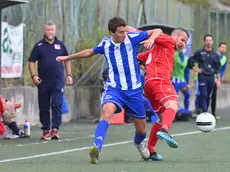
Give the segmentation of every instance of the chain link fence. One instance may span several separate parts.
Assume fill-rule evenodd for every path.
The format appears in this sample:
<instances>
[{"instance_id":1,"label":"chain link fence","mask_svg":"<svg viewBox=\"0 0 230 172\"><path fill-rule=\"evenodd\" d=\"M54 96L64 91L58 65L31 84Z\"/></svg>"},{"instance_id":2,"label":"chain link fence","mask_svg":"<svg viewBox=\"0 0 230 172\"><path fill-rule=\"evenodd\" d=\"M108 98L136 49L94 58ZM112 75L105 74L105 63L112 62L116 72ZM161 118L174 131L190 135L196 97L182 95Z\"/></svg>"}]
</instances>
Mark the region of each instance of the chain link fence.
<instances>
[{"instance_id":1,"label":"chain link fence","mask_svg":"<svg viewBox=\"0 0 230 172\"><path fill-rule=\"evenodd\" d=\"M124 1L120 0L64 0L31 0L30 4L14 6L3 10L2 20L7 22L12 25L17 25L21 23L25 23L24 32L24 69L23 76L19 79L3 79L3 86L22 85L30 85L31 83L28 73L27 64L27 60L34 44L43 37L43 33L44 23L48 20L53 20L57 26L57 37L62 40L63 40L69 52L72 53L87 48L95 46L104 35L108 35L107 28L107 23L110 18L114 16L120 16L124 18L128 24L136 27L145 24L160 23L173 26L178 26L193 30L193 50L203 46L203 38L204 34L209 33L213 34L215 41L215 49L220 41L224 41L230 44L230 13L204 7L196 6L189 6L173 0L128 0ZM80 78L96 60L97 57L91 59L75 61L73 62L73 69L76 79ZM94 75L94 72L89 73L89 75ZM227 75L227 79L230 79L230 75Z\"/></svg>"}]
</instances>

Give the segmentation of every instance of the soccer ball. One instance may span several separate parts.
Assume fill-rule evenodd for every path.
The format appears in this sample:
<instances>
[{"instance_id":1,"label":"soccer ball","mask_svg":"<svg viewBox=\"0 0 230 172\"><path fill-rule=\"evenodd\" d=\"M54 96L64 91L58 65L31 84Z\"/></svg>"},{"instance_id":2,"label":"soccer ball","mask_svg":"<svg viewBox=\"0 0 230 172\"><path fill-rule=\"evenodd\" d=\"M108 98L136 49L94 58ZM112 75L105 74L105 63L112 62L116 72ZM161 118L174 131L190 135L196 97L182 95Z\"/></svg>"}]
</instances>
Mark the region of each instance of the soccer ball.
<instances>
[{"instance_id":1,"label":"soccer ball","mask_svg":"<svg viewBox=\"0 0 230 172\"><path fill-rule=\"evenodd\" d=\"M203 132L209 132L211 131L215 128L216 124L216 120L214 116L211 113L205 112L203 113L202 113L199 115L198 116L196 119L196 124L199 130Z\"/></svg>"}]
</instances>

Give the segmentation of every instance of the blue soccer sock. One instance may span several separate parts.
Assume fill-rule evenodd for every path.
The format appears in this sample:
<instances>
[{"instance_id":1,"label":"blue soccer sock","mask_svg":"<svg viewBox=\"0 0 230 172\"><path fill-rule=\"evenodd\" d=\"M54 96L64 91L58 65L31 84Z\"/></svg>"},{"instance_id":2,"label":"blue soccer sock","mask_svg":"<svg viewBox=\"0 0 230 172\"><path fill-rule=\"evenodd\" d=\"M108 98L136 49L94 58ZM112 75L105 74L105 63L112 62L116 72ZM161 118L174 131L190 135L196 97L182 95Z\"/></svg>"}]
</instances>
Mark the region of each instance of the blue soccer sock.
<instances>
[{"instance_id":1,"label":"blue soccer sock","mask_svg":"<svg viewBox=\"0 0 230 172\"><path fill-rule=\"evenodd\" d=\"M190 97L190 93L188 89L183 92L184 96L184 107L187 111L189 109Z\"/></svg>"},{"instance_id":2,"label":"blue soccer sock","mask_svg":"<svg viewBox=\"0 0 230 172\"><path fill-rule=\"evenodd\" d=\"M101 120L97 126L96 130L95 131L94 141L94 145L98 147L99 151L103 150L102 149L102 147L106 134L108 126L109 128L109 123L107 121L103 120Z\"/></svg>"},{"instance_id":3,"label":"blue soccer sock","mask_svg":"<svg viewBox=\"0 0 230 172\"><path fill-rule=\"evenodd\" d=\"M134 140L135 144L139 144L143 142L144 141L146 137L146 133L142 134L140 134L137 132L135 132Z\"/></svg>"}]
</instances>

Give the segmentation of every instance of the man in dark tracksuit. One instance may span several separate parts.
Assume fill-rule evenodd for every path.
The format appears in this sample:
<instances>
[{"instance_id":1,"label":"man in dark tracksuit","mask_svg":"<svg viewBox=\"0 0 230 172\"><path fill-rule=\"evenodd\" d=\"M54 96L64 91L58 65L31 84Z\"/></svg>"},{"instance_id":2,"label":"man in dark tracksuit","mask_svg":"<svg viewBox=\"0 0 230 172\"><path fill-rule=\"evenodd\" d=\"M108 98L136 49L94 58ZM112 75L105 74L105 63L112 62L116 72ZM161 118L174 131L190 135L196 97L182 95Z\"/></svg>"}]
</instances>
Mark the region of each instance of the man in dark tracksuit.
<instances>
[{"instance_id":1,"label":"man in dark tracksuit","mask_svg":"<svg viewBox=\"0 0 230 172\"><path fill-rule=\"evenodd\" d=\"M68 55L67 51L63 43L55 37L56 28L55 24L51 21L46 23L45 28L44 38L34 45L34 46L29 59L29 69L33 83L37 86L38 90L39 113L40 117L40 121L42 125L43 134L41 138L42 140L59 139L58 130L61 124L62 104L64 89L64 64L56 62L56 57L59 56ZM65 63L67 75L67 84L72 84L71 65L69 61ZM51 121L50 120L50 105L52 110L52 130L50 134ZM35 72L35 62L38 61L38 76Z\"/></svg>"},{"instance_id":2,"label":"man in dark tracksuit","mask_svg":"<svg viewBox=\"0 0 230 172\"><path fill-rule=\"evenodd\" d=\"M208 110L210 98L215 82L215 74L217 74L216 83L217 87L221 86L220 85L220 73L219 75L220 67L220 60L218 55L213 49L213 39L212 35L205 35L204 38L205 44L204 48L201 49L196 51L193 56L189 58L188 67L192 69L197 72L198 72L198 78L200 94L200 108L201 108L203 112L207 112ZM195 68L195 63L198 63L198 69L196 66Z\"/></svg>"}]
</instances>

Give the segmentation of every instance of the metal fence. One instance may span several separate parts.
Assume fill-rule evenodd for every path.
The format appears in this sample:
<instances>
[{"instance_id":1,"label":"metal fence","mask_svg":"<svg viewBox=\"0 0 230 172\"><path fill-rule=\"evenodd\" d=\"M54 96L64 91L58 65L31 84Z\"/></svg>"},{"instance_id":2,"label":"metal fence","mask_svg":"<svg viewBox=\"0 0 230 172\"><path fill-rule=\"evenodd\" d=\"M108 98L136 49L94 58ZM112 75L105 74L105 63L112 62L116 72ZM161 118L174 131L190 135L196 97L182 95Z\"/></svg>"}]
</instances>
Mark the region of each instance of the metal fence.
<instances>
[{"instance_id":1,"label":"metal fence","mask_svg":"<svg viewBox=\"0 0 230 172\"><path fill-rule=\"evenodd\" d=\"M213 9L196 6L189 6L173 0L30 0L30 4L14 6L3 10L2 19L12 25L17 25L22 22L25 23L24 34L24 69L23 76L19 79L3 79L4 86L26 85L30 85L31 83L27 67L27 60L34 44L42 38L44 25L45 21L52 20L57 24L57 37L62 40L63 40L69 52L72 53L82 49L95 46L97 42L99 42L103 35L108 34L107 29L107 23L110 18L114 16L120 16L124 18L129 25L136 26L147 24L160 23L187 28L193 30L193 50L194 50L202 46L203 42L202 38L204 34L209 33L213 34L215 40L215 48L220 41L224 41L230 44L230 12L224 12ZM94 63L98 57L91 58L93 59L81 60L72 62L74 74L76 79L82 76ZM95 75L95 71L88 71L86 78ZM101 63L98 63L94 68L101 68ZM226 78L230 80L230 76L228 74Z\"/></svg>"}]
</instances>

